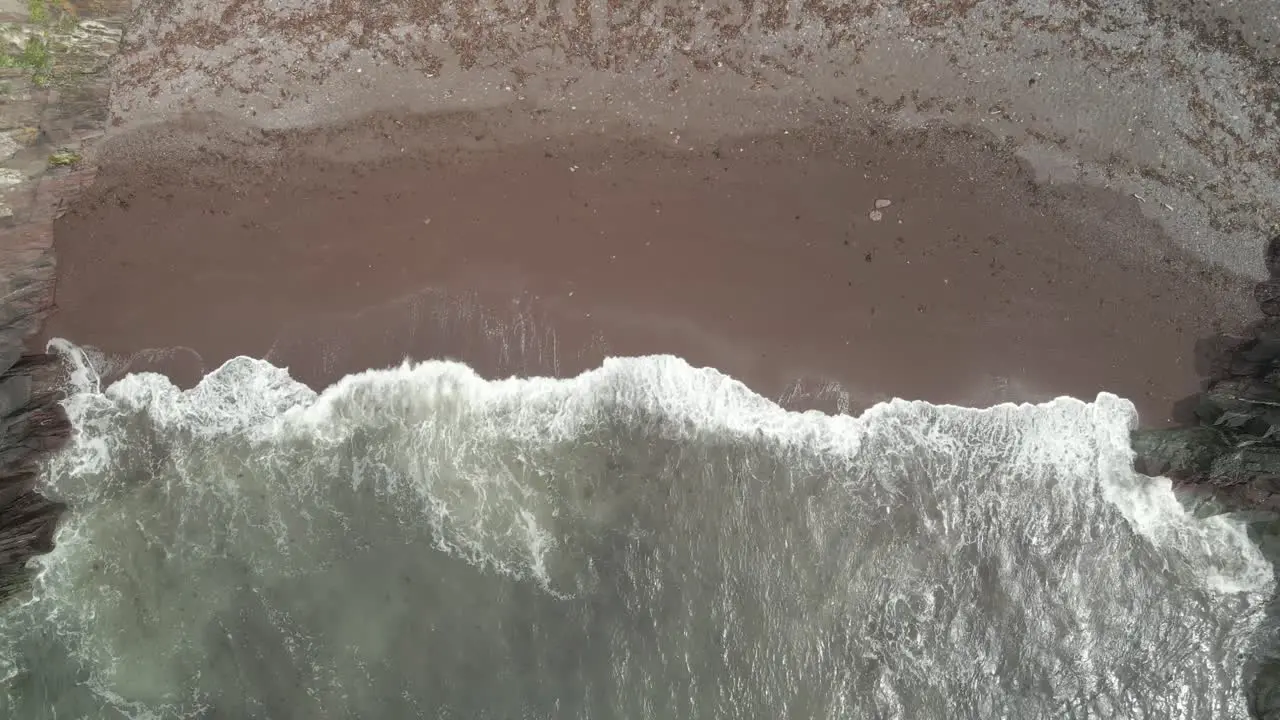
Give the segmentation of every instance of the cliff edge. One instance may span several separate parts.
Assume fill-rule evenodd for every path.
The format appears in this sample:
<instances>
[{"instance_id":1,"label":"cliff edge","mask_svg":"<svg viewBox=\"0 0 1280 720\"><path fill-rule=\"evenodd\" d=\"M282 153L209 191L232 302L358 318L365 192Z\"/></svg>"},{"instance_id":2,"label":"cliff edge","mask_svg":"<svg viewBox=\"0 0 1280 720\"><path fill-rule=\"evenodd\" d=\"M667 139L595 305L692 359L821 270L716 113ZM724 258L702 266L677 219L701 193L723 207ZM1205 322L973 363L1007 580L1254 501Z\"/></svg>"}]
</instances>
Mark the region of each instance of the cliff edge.
<instances>
[{"instance_id":1,"label":"cliff edge","mask_svg":"<svg viewBox=\"0 0 1280 720\"><path fill-rule=\"evenodd\" d=\"M39 0L0 0L0 123L0 604L23 590L31 577L30 558L51 550L62 506L36 491L40 460L66 442L72 429L60 405L63 368L57 357L30 349L27 344L54 303L53 222L67 204L93 180L93 168L81 160L85 147L106 130L108 88L107 65L116 51L129 4L118 0L88 2Z\"/></svg>"}]
</instances>

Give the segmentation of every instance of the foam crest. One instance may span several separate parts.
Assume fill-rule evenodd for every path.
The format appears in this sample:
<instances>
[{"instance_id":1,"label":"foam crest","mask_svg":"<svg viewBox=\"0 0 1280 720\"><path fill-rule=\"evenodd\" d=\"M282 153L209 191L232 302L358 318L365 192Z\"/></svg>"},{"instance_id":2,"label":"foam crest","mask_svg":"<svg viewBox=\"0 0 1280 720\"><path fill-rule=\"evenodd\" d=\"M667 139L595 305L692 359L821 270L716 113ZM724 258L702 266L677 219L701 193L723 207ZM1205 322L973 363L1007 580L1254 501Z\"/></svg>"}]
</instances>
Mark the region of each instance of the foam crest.
<instances>
[{"instance_id":1,"label":"foam crest","mask_svg":"<svg viewBox=\"0 0 1280 720\"><path fill-rule=\"evenodd\" d=\"M789 412L715 369L693 368L677 357L609 358L600 367L570 379L516 378L487 381L462 363L432 361L350 375L318 395L269 362L242 357L230 360L188 391L181 391L162 376L146 373L126 376L102 393L96 392L96 379L81 354L73 381L80 390L71 399L80 437L60 462L69 470L56 476L75 476L110 465L110 455L128 451L105 440L119 435L101 427L124 416L145 416L160 434L177 432L220 442L235 437L254 445L289 444L333 448L359 435L385 433L390 440L382 452L366 457L356 482L368 478L373 467L402 479L413 475L437 525L459 510L441 498L472 495L480 508L491 507L492 480L463 472L452 481L417 464L422 458L455 455L461 447L475 451L487 442L499 450L509 442L549 445L583 436L609 418L660 418L666 429L692 439L702 434L765 439L854 462L868 428L879 423L913 424L919 417L938 412L979 423L984 416L999 416L1018 438L1021 455L1068 468L1092 463L1101 496L1121 511L1136 531L1153 542L1174 544L1202 564L1226 558L1235 571L1213 570L1209 574L1228 591L1256 590L1268 583L1269 570L1240 525L1228 518L1194 519L1179 504L1167 480L1151 480L1132 472L1127 434L1137 419L1131 403L1104 392L1092 404L1064 397L1039 406L1003 405L983 410L897 400L877 405L860 417ZM478 561L485 561L482 540L460 538L456 541ZM507 499L530 502L537 493L522 487ZM484 509L477 509L463 525L482 528ZM80 350L56 340L53 348L76 355ZM944 445L956 440L946 435L923 440ZM404 453L398 468L391 447ZM918 435L918 426L903 431Z\"/></svg>"},{"instance_id":2,"label":"foam crest","mask_svg":"<svg viewBox=\"0 0 1280 720\"><path fill-rule=\"evenodd\" d=\"M729 377L673 357L613 358L577 377L486 380L459 362L422 362L353 374L317 394L264 360L233 358L185 392L154 373L130 375L102 390L89 355L58 341L74 367L68 409L78 435L50 465L51 487L75 508L40 576L36 596L11 619L14 629L38 616L111 706L175 717L213 698L254 694L209 669L214 636L237 642L228 624L256 619L244 638L279 634L281 658L317 702L362 713L347 682L381 682L354 658L389 658L406 628L428 620L409 611L377 620L415 578L457 589L467 611L504 617L515 594L553 625L609 608L605 633L578 638L606 660L593 683L618 687L617 707L647 707L654 689L750 695L768 707L801 682L814 705L806 715L834 717L851 701L866 715L911 714L914 702L980 716L1036 716L1062 697L1085 696L1115 668L1142 676L1123 687L1165 683L1165 674L1150 674L1173 645L1222 649L1224 663L1257 623L1236 604L1271 592L1270 571L1240 525L1229 518L1195 519L1179 506L1168 483L1135 475L1127 438L1136 417L1132 404L1112 395L977 410L894 399L856 417L790 412ZM1189 656L1167 662L1164 671L1209 693L1199 700L1157 697L1147 717L1193 717L1238 707L1239 695L1228 683L1208 692L1205 658ZM723 663L731 650L745 659L700 679L669 663ZM1052 689L1051 696L1027 696L988 682L991 675ZM34 639L7 631L0 654L14 664ZM384 699L417 692L408 673L376 694ZM870 667L879 667L874 693L848 690ZM703 640L731 626L739 635L720 650ZM1152 607L1148 618L1128 618L1128 606ZM563 686L570 695L591 684L579 677ZM318 611L329 595L343 599L331 612ZM962 707L952 682L971 689ZM731 685L699 691L687 682Z\"/></svg>"}]
</instances>

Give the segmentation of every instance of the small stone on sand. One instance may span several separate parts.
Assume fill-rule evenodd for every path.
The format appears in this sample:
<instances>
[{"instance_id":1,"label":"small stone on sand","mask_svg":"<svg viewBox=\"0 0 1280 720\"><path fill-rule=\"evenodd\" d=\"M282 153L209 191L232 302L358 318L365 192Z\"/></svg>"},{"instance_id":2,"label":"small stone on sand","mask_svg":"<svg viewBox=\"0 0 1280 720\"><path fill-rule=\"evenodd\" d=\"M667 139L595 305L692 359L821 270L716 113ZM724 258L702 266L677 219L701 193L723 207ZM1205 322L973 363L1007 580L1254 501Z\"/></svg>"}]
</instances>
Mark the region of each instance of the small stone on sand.
<instances>
[{"instance_id":1,"label":"small stone on sand","mask_svg":"<svg viewBox=\"0 0 1280 720\"><path fill-rule=\"evenodd\" d=\"M881 209L889 207L892 203L892 201L888 199L877 199L875 202L875 209Z\"/></svg>"}]
</instances>

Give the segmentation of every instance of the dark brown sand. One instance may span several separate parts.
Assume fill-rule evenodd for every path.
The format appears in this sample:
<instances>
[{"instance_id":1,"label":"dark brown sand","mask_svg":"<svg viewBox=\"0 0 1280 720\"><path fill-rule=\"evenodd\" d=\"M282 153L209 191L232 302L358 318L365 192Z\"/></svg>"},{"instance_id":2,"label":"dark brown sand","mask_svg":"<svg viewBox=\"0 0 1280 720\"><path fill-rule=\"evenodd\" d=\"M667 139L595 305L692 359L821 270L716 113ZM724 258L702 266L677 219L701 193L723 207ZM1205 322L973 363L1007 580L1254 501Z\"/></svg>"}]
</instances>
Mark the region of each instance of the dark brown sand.
<instances>
[{"instance_id":1,"label":"dark brown sand","mask_svg":"<svg viewBox=\"0 0 1280 720\"><path fill-rule=\"evenodd\" d=\"M1095 190L1037 188L1021 166L979 136L954 130L904 136L863 126L694 143L673 137L559 136L512 144L471 132L475 118L385 117L338 129L261 136L252 151L197 139L215 132L197 123L121 140L129 149L104 153L97 185L56 226L57 310L43 334L99 348L123 371L158 369L186 385L235 354L266 357L313 386L408 358L460 358L487 375L577 373L612 355L672 353L738 377L763 394L799 406L856 410L892 396L971 405L1115 392L1136 402L1144 424L1167 423L1173 402L1197 389L1191 346L1236 312L1219 298L1246 296L1233 281L1197 268L1174 252L1131 200ZM891 200L879 222L869 218L879 199Z\"/></svg>"}]
</instances>

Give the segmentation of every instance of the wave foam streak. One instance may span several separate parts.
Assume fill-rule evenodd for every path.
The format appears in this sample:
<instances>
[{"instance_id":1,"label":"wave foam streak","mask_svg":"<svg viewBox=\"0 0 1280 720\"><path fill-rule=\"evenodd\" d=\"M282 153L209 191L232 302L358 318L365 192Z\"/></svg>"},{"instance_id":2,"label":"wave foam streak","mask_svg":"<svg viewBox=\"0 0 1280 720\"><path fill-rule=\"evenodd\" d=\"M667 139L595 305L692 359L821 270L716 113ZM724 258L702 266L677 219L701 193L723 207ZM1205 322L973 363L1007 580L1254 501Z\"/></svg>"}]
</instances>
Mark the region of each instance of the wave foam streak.
<instances>
[{"instance_id":1,"label":"wave foam streak","mask_svg":"<svg viewBox=\"0 0 1280 720\"><path fill-rule=\"evenodd\" d=\"M76 509L30 600L2 620L0 654L11 670L0 708L18 717L240 717L444 717L1209 718L1243 716L1242 658L1271 587L1270 572L1239 526L1224 518L1193 520L1176 503L1168 485L1134 476L1126 440L1133 406L1113 396L976 410L894 400L857 417L788 413L728 377L667 357L613 360L576 378L485 381L463 365L432 362L350 376L318 395L262 360L233 359L185 393L158 375L130 375L102 392L88 379L67 403L79 436L50 467L51 485Z\"/></svg>"}]
</instances>

